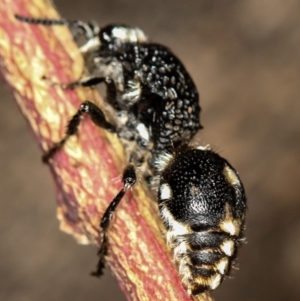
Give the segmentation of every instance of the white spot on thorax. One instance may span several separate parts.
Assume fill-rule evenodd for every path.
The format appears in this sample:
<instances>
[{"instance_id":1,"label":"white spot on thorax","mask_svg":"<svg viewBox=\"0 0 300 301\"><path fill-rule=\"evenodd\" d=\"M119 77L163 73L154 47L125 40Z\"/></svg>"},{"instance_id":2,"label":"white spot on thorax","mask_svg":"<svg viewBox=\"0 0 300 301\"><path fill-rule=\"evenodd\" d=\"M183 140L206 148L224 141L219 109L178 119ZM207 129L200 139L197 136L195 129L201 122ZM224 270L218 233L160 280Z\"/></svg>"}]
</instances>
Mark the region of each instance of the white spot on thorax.
<instances>
[{"instance_id":1,"label":"white spot on thorax","mask_svg":"<svg viewBox=\"0 0 300 301\"><path fill-rule=\"evenodd\" d=\"M168 183L164 183L160 186L159 190L160 192L159 199L162 200L170 200L172 197L172 192L171 188Z\"/></svg>"},{"instance_id":2,"label":"white spot on thorax","mask_svg":"<svg viewBox=\"0 0 300 301\"><path fill-rule=\"evenodd\" d=\"M112 31L112 35L113 37L122 41L126 41L128 40L127 35L128 37L128 29L121 27L114 27Z\"/></svg>"},{"instance_id":3,"label":"white spot on thorax","mask_svg":"<svg viewBox=\"0 0 300 301\"><path fill-rule=\"evenodd\" d=\"M211 150L211 146L208 144L204 146L197 146L196 149L205 151L210 150Z\"/></svg>"},{"instance_id":4,"label":"white spot on thorax","mask_svg":"<svg viewBox=\"0 0 300 301\"><path fill-rule=\"evenodd\" d=\"M147 41L147 37L145 35L140 29L136 28L116 27L112 29L112 36L122 42L133 43L140 43L145 42Z\"/></svg>"}]
</instances>

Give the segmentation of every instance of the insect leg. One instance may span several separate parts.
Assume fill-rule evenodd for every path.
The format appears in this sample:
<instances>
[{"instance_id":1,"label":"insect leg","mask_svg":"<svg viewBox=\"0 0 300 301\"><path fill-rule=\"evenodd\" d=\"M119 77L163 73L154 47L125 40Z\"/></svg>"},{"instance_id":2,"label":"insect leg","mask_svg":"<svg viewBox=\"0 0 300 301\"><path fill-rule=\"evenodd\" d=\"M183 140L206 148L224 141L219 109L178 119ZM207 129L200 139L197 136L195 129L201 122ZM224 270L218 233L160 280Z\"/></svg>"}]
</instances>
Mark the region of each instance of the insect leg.
<instances>
[{"instance_id":1,"label":"insect leg","mask_svg":"<svg viewBox=\"0 0 300 301\"><path fill-rule=\"evenodd\" d=\"M49 81L50 81L50 83L54 85L59 85L63 87L61 88L68 89L74 89L81 86L84 87L93 87L101 83L105 83L107 85L111 84L112 81L108 78L104 77L90 76L86 76L88 77L84 77L74 82L73 82L66 84L51 83L51 80L45 77L43 78L45 79Z\"/></svg>"},{"instance_id":2,"label":"insect leg","mask_svg":"<svg viewBox=\"0 0 300 301\"><path fill-rule=\"evenodd\" d=\"M103 273L103 269L105 266L105 256L107 255L108 247L108 229L110 225L113 214L117 207L129 188L131 188L136 182L137 178L134 166L133 164L129 164L123 172L122 181L124 185L123 187L110 204L106 210L104 214L100 223L100 227L103 231L102 238L102 242L99 249L98 253L99 259L98 264L96 270L92 274L93 276L100 277Z\"/></svg>"},{"instance_id":3,"label":"insect leg","mask_svg":"<svg viewBox=\"0 0 300 301\"><path fill-rule=\"evenodd\" d=\"M106 98L107 102L111 104L113 107L117 106L116 102L117 94L117 90L114 81L108 77L107 77L88 76L71 83L67 84L58 84L60 85L65 89L75 89L75 88L80 86L85 87L93 87L98 84L103 83L106 85ZM57 83L51 83L55 85Z\"/></svg>"},{"instance_id":4,"label":"insect leg","mask_svg":"<svg viewBox=\"0 0 300 301\"><path fill-rule=\"evenodd\" d=\"M107 102L111 104L112 106L116 106L116 102L117 92L115 84L113 80L108 77L107 77L88 76L81 79L77 81L63 86L64 89L73 89L79 86L86 87L93 87L98 84L103 83L106 85L106 98Z\"/></svg>"},{"instance_id":5,"label":"insect leg","mask_svg":"<svg viewBox=\"0 0 300 301\"><path fill-rule=\"evenodd\" d=\"M48 162L58 150L60 150L69 138L71 136L77 134L79 125L81 121L82 114L88 114L94 124L111 132L115 133L115 126L107 121L103 112L98 106L89 101L84 101L81 105L77 112L71 119L68 124L66 132L64 137L60 141L56 143L43 155L42 160L44 163L48 163Z\"/></svg>"},{"instance_id":6,"label":"insect leg","mask_svg":"<svg viewBox=\"0 0 300 301\"><path fill-rule=\"evenodd\" d=\"M114 81L108 77L87 76L78 80L77 81L66 84L62 84L50 81L52 80L46 77L43 77L43 79L48 81L51 85L58 85L62 87L64 89L75 89L75 88L80 86L85 87L93 87L98 84L103 83L106 85L106 98L107 102L111 104L114 108L118 105L116 104L117 90Z\"/></svg>"},{"instance_id":7,"label":"insect leg","mask_svg":"<svg viewBox=\"0 0 300 301\"><path fill-rule=\"evenodd\" d=\"M116 91L115 84L114 83L110 78L106 77L88 76L81 78L76 81L68 83L60 83L53 81L49 78L47 76L43 76L42 79L48 82L50 85L55 86L59 86L65 90L70 89L74 89L81 86L84 87L93 87L101 83L103 83L106 85L108 92L112 91ZM116 92L113 94L115 95Z\"/></svg>"}]
</instances>

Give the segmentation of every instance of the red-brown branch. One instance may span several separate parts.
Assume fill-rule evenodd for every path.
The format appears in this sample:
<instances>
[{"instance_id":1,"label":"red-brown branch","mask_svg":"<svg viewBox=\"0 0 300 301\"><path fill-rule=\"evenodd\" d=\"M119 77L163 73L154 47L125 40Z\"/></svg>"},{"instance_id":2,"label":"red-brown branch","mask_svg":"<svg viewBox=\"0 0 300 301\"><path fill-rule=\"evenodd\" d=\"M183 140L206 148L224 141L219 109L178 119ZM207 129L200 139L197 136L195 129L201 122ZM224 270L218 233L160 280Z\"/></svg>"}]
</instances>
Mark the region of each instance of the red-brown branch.
<instances>
[{"instance_id":1,"label":"red-brown branch","mask_svg":"<svg viewBox=\"0 0 300 301\"><path fill-rule=\"evenodd\" d=\"M64 134L65 127L69 119L75 112L83 100L90 99L101 105L102 101L96 93L80 89L73 91L62 90L59 86L52 86L41 78L45 75L60 83L72 82L80 76L83 66L82 60L67 28L61 27L46 27L27 24L16 21L13 14L36 17L51 18L59 18L55 10L42 0L0 0L0 60L2 77L10 88L22 112L27 119L35 137L42 150L47 150L54 141L58 141ZM99 221L105 209L121 187L120 181L113 181L120 176L125 164L122 148L116 136L96 128L89 120L85 120L80 129L79 137L70 139L62 151L56 155L50 166L56 186L58 205L57 212L61 229L74 236L80 244L99 243ZM165 246L160 224L157 214L157 206L145 185L140 184L127 194L118 209L109 232L110 244L109 254L107 261L125 294L129 300L181 300L186 301L191 300L182 285ZM211 300L208 295L201 295L198 300Z\"/></svg>"}]
</instances>

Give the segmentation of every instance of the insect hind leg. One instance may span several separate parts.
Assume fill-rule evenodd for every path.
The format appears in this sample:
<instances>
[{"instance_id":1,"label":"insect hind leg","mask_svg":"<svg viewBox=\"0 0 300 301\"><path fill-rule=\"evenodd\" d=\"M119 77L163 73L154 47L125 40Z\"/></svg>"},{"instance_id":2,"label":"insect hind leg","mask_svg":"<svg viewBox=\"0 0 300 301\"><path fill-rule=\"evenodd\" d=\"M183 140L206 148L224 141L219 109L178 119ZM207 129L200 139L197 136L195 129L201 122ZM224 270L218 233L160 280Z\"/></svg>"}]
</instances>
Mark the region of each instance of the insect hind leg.
<instances>
[{"instance_id":1,"label":"insect hind leg","mask_svg":"<svg viewBox=\"0 0 300 301\"><path fill-rule=\"evenodd\" d=\"M98 253L99 258L96 270L91 273L92 276L99 277L103 274L103 270L105 266L105 257L108 252L109 243L108 238L108 229L110 225L112 218L114 212L122 199L126 193L136 182L137 178L135 168L133 164L130 164L124 169L122 179L123 184L123 188L119 192L110 204L106 210L102 218L100 223L100 227L103 232L102 237L102 241Z\"/></svg>"}]
</instances>

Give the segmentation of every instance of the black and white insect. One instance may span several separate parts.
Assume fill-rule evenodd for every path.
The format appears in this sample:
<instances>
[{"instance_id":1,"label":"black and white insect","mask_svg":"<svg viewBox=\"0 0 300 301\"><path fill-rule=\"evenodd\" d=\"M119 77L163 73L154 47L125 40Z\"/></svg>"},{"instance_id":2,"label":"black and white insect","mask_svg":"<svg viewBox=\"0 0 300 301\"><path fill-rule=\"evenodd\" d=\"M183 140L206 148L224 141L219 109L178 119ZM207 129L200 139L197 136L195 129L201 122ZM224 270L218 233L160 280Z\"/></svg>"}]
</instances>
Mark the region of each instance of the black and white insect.
<instances>
[{"instance_id":1,"label":"black and white insect","mask_svg":"<svg viewBox=\"0 0 300 301\"><path fill-rule=\"evenodd\" d=\"M198 92L192 79L179 59L165 46L149 42L148 38L140 29L123 25L109 25L100 29L96 24L77 21L42 19L29 18L16 15L17 19L24 22L48 26L63 25L75 28L86 37L86 43L79 48L85 60L89 75L75 82L65 85L66 89L78 86L92 86L103 82L107 87L106 104L114 116L109 122L102 109L89 101L83 102L76 114L70 119L65 136L44 154L43 159L47 163L65 143L69 137L77 133L82 114L88 114L94 124L116 134L129 154L128 165L124 170L122 179L124 186L111 203L103 215L100 224L102 232L102 242L99 252L99 261L97 269L93 274L98 277L102 274L108 249L109 236L108 231L112 215L124 195L136 182L138 173L152 186L156 186L159 212L166 230L167 245L172 249L174 260L183 283L189 294L195 295L207 291L216 289L229 272L243 238L246 209L246 199L244 189L238 174L230 164L207 146L191 145L191 140L201 128L199 117L200 112Z\"/></svg>"}]
</instances>

